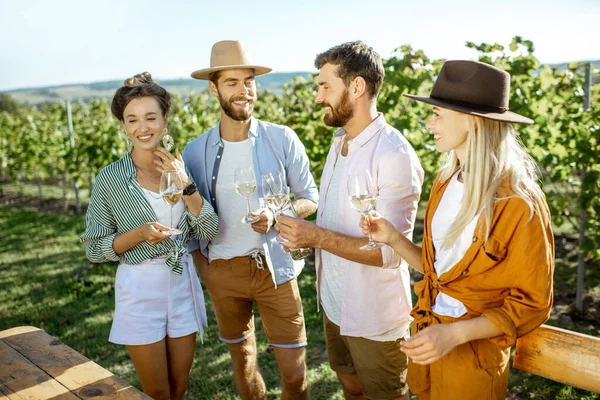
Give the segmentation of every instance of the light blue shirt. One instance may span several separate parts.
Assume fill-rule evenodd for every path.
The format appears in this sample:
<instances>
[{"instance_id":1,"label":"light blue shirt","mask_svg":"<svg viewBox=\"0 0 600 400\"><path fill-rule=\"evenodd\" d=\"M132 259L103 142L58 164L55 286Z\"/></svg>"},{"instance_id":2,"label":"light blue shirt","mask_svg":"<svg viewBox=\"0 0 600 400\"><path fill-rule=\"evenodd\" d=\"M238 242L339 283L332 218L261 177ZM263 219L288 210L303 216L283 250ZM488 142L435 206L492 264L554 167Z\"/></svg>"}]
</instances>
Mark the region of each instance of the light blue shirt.
<instances>
[{"instance_id":1,"label":"light blue shirt","mask_svg":"<svg viewBox=\"0 0 600 400\"><path fill-rule=\"evenodd\" d=\"M296 199L303 198L318 203L318 189L309 168L309 161L304 146L292 128L265 122L252 117L248 136L253 146L253 163L260 205L265 205L261 182L263 174L280 172ZM220 163L224 149L220 134L220 123L186 145L183 155L184 162L201 195L209 201L218 213L216 197L216 184ZM291 257L275 239L277 232L272 229L261 235L263 249L268 266L276 286L292 279L300 273L304 265L304 260L294 261ZM208 258L208 241L200 241L192 240L187 250L192 251L198 249Z\"/></svg>"}]
</instances>

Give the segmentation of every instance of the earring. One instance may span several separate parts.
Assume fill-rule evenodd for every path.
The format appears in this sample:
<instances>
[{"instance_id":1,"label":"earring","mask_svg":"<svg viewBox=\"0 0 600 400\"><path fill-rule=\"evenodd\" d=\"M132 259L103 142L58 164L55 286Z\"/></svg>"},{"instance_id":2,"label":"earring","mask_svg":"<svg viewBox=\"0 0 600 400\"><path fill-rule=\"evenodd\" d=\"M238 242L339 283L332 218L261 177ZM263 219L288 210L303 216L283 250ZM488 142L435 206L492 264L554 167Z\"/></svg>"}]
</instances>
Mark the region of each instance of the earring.
<instances>
[{"instance_id":1,"label":"earring","mask_svg":"<svg viewBox=\"0 0 600 400\"><path fill-rule=\"evenodd\" d=\"M128 135L125 131L122 131L121 134L125 137L125 141L127 152L131 152L133 148L133 145Z\"/></svg>"},{"instance_id":2,"label":"earring","mask_svg":"<svg viewBox=\"0 0 600 400\"><path fill-rule=\"evenodd\" d=\"M165 127L162 132L163 133L162 142L164 148L168 151L170 151L174 145L174 140L172 136L168 134L168 131L166 127Z\"/></svg>"}]
</instances>

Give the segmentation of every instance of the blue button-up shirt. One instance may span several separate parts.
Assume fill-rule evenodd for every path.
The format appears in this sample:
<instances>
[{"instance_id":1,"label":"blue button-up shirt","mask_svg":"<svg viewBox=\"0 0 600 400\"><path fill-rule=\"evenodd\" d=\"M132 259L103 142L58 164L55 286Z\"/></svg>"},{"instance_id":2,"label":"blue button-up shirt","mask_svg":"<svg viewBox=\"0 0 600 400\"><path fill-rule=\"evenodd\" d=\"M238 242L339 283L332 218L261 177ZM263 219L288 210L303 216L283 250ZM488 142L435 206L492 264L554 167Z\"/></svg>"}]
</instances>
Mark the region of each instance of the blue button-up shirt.
<instances>
[{"instance_id":1,"label":"blue button-up shirt","mask_svg":"<svg viewBox=\"0 0 600 400\"><path fill-rule=\"evenodd\" d=\"M257 182L261 182L261 176L269 172L274 173L280 172L296 199L305 198L318 203L318 191L313 177L309 169L309 161L304 146L292 128L261 121L252 117L248 136L253 146L253 164ZM220 163L224 149L220 134L220 123L185 146L183 157L186 166L201 195L207 199L217 211L216 188ZM304 266L304 260L294 261L291 257L275 239L277 232L272 229L261 237L266 261L276 286L292 279L298 275ZM204 256L208 258L208 241L190 241L189 251L200 249ZM258 184L257 189L260 204L264 207L264 196L262 192L262 185Z\"/></svg>"}]
</instances>

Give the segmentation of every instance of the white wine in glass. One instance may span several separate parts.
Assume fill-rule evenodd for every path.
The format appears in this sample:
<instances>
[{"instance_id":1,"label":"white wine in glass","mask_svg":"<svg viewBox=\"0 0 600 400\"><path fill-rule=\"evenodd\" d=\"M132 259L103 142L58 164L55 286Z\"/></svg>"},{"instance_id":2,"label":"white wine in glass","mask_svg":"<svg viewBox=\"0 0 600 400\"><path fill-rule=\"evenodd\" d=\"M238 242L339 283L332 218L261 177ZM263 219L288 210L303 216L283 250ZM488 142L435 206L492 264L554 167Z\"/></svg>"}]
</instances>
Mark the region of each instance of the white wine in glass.
<instances>
[{"instance_id":1,"label":"white wine in glass","mask_svg":"<svg viewBox=\"0 0 600 400\"><path fill-rule=\"evenodd\" d=\"M178 171L163 171L161 176L160 185L160 193L163 199L170 207L171 220L169 234L174 235L180 234L183 232L173 226L173 207L181 200L183 193L183 181Z\"/></svg>"},{"instance_id":2,"label":"white wine in glass","mask_svg":"<svg viewBox=\"0 0 600 400\"><path fill-rule=\"evenodd\" d=\"M279 215L290 207L289 188L284 182L281 172L273 173L270 172L262 176L262 186L264 199L267 206L273 214L276 221ZM274 238L280 243L284 243L288 241L279 234Z\"/></svg>"},{"instance_id":3,"label":"white wine in glass","mask_svg":"<svg viewBox=\"0 0 600 400\"><path fill-rule=\"evenodd\" d=\"M242 218L241 223L253 223L258 221L260 217L251 215L250 212L249 198L256 190L256 181L254 171L252 167L242 167L238 166L235 170L234 175L234 185L236 192L246 199L247 207L247 215Z\"/></svg>"},{"instance_id":4,"label":"white wine in glass","mask_svg":"<svg viewBox=\"0 0 600 400\"><path fill-rule=\"evenodd\" d=\"M364 173L348 177L348 194L351 205L357 211L365 216L369 214L371 210L375 209L377 196L377 186L369 171L365 169ZM360 250L372 250L380 248L384 246L384 244L375 242L372 239L370 230L369 233L369 242L360 248Z\"/></svg>"}]
</instances>

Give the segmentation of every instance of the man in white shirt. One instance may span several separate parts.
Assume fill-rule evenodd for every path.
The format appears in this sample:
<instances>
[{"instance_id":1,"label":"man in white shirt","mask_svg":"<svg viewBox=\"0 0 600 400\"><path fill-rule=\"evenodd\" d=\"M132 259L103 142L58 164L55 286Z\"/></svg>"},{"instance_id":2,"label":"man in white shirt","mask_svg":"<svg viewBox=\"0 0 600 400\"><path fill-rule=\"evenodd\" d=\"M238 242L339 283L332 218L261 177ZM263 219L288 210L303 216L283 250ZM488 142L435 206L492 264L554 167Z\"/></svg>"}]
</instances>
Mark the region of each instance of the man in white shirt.
<instances>
[{"instance_id":1,"label":"man in white shirt","mask_svg":"<svg viewBox=\"0 0 600 400\"><path fill-rule=\"evenodd\" d=\"M376 99L384 77L384 70L380 56L362 42L358 41L336 46L317 56L315 66L320 70L316 102L325 107L324 124L337 127L321 180L319 209L316 224L284 216L279 218L281 235L290 241L284 245L289 248L316 247L317 294L324 311L325 336L330 366L337 374L347 398L394 399L408 399L406 380L407 357L400 351L399 341L407 334L410 321L411 301L408 265L388 246L371 250L360 250L368 242L359 229L360 214L351 207L349 188L348 181L363 180L366 170L373 179L378 212L388 218L400 232L411 239L423 178L423 172L416 154L406 139L377 112Z\"/></svg>"}]
</instances>

